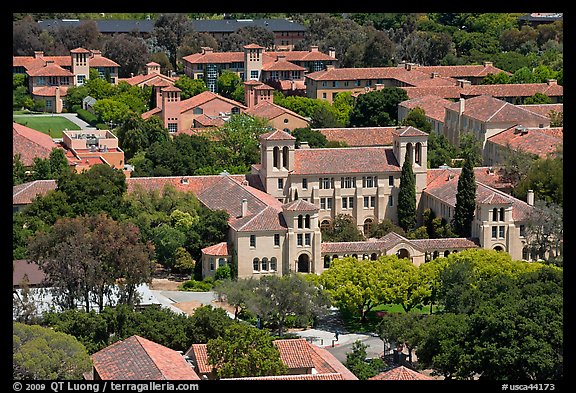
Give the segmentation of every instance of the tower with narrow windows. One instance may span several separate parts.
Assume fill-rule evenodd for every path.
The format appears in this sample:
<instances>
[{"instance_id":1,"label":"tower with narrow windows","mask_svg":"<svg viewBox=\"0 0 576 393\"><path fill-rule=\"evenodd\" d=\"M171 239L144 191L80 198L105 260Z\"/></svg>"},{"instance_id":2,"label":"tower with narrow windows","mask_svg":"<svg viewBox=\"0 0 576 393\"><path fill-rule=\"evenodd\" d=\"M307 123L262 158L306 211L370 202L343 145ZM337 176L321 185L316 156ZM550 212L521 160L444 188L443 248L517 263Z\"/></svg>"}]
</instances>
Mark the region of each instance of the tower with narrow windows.
<instances>
[{"instance_id":1,"label":"tower with narrow windows","mask_svg":"<svg viewBox=\"0 0 576 393\"><path fill-rule=\"evenodd\" d=\"M75 86L82 86L89 78L89 65L90 51L86 49L82 48L78 48L70 51L71 59L71 71L74 75L75 80L74 83Z\"/></svg>"},{"instance_id":2,"label":"tower with narrow windows","mask_svg":"<svg viewBox=\"0 0 576 393\"><path fill-rule=\"evenodd\" d=\"M244 67L245 73L244 78L244 82L252 80L260 81L261 76L263 61L263 55L264 47L260 46L256 44L249 44L244 46Z\"/></svg>"},{"instance_id":3,"label":"tower with narrow windows","mask_svg":"<svg viewBox=\"0 0 576 393\"><path fill-rule=\"evenodd\" d=\"M288 187L288 179L289 175L294 169L295 153L294 155L296 138L288 133L284 131L276 129L276 130L260 135L261 167L259 172L261 181L265 188L266 192L281 201L286 202L286 198Z\"/></svg>"},{"instance_id":4,"label":"tower with narrow windows","mask_svg":"<svg viewBox=\"0 0 576 393\"><path fill-rule=\"evenodd\" d=\"M423 190L426 186L427 182L427 144L428 134L411 126L404 128L400 128L394 133L393 140L393 151L401 169L403 167L405 159L411 160L412 168L416 179L416 205L418 210L420 210L420 200Z\"/></svg>"}]
</instances>

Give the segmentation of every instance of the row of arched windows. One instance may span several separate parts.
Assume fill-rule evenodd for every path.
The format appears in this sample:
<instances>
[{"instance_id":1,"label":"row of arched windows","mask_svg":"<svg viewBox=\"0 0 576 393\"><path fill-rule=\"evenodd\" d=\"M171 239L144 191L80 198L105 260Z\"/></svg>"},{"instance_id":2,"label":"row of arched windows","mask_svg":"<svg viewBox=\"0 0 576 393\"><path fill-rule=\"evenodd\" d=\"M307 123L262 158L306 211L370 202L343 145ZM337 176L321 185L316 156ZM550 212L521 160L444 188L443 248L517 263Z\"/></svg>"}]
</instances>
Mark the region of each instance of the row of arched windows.
<instances>
[{"instance_id":1,"label":"row of arched windows","mask_svg":"<svg viewBox=\"0 0 576 393\"><path fill-rule=\"evenodd\" d=\"M301 229L302 228L311 228L310 223L310 215L306 214L308 215L302 216L304 215L298 215L298 220L297 227Z\"/></svg>"},{"instance_id":2,"label":"row of arched windows","mask_svg":"<svg viewBox=\"0 0 576 393\"><path fill-rule=\"evenodd\" d=\"M277 269L277 258L273 257L269 259L267 257L263 257L261 260L257 257L253 259L253 271L256 272L275 272Z\"/></svg>"}]
</instances>

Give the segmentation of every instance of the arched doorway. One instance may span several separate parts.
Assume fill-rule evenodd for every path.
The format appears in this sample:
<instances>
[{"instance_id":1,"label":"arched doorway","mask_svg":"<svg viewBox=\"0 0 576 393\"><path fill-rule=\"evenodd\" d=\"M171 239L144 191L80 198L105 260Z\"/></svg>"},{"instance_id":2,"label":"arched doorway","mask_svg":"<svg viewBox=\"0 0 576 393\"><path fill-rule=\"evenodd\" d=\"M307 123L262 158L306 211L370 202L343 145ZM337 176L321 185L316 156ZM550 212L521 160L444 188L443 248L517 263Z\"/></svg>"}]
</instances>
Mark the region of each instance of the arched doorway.
<instances>
[{"instance_id":1,"label":"arched doorway","mask_svg":"<svg viewBox=\"0 0 576 393\"><path fill-rule=\"evenodd\" d=\"M398 258L402 259L403 258L410 258L410 255L407 249L404 248L397 250L397 254Z\"/></svg>"},{"instance_id":2,"label":"arched doorway","mask_svg":"<svg viewBox=\"0 0 576 393\"><path fill-rule=\"evenodd\" d=\"M305 273L309 273L310 271L310 259L308 255L304 253L299 255L297 263L297 272Z\"/></svg>"},{"instance_id":3,"label":"arched doorway","mask_svg":"<svg viewBox=\"0 0 576 393\"><path fill-rule=\"evenodd\" d=\"M498 245L493 248L493 249L497 251L504 251L503 247L499 245Z\"/></svg>"}]
</instances>

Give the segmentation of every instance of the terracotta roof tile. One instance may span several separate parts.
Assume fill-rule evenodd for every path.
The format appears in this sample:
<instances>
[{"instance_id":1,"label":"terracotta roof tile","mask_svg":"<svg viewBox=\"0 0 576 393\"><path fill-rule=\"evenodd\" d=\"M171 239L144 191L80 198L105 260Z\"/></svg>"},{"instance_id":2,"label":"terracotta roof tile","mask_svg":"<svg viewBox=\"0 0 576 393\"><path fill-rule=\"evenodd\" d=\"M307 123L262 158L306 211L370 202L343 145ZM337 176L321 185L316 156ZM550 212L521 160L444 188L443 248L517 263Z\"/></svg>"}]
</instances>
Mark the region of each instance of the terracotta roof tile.
<instances>
[{"instance_id":1,"label":"terracotta roof tile","mask_svg":"<svg viewBox=\"0 0 576 393\"><path fill-rule=\"evenodd\" d=\"M50 76L55 77L61 77L59 76L68 77L74 77L74 74L58 65L53 63L48 63L44 65L46 66L31 69L26 72L31 77L37 77L41 76L50 77Z\"/></svg>"},{"instance_id":2,"label":"terracotta roof tile","mask_svg":"<svg viewBox=\"0 0 576 393\"><path fill-rule=\"evenodd\" d=\"M226 256L230 255L228 248L228 244L226 242L222 242L217 244L204 248L201 250L203 254L215 256Z\"/></svg>"},{"instance_id":3,"label":"terracotta roof tile","mask_svg":"<svg viewBox=\"0 0 576 393\"><path fill-rule=\"evenodd\" d=\"M262 71L302 71L306 70L306 68L295 64L284 59L285 60L277 60L266 64L262 66Z\"/></svg>"},{"instance_id":4,"label":"terracotta roof tile","mask_svg":"<svg viewBox=\"0 0 576 393\"><path fill-rule=\"evenodd\" d=\"M464 100L464 115L483 122L518 122L530 120L544 122L545 124L550 122L549 118L524 109L489 95L480 95ZM454 111L458 111L460 103L456 102L451 104L448 108Z\"/></svg>"},{"instance_id":5,"label":"terracotta roof tile","mask_svg":"<svg viewBox=\"0 0 576 393\"><path fill-rule=\"evenodd\" d=\"M317 206L309 202L302 199L298 199L298 200L293 201L283 205L283 210L288 211L317 211L319 210Z\"/></svg>"},{"instance_id":6,"label":"terracotta roof tile","mask_svg":"<svg viewBox=\"0 0 576 393\"><path fill-rule=\"evenodd\" d=\"M41 87L37 87L33 88L32 94L36 96L51 97L55 97L57 88L59 89L61 97L65 97L67 95L68 87L69 86L45 86Z\"/></svg>"},{"instance_id":7,"label":"terracotta roof tile","mask_svg":"<svg viewBox=\"0 0 576 393\"><path fill-rule=\"evenodd\" d=\"M393 137L396 127L354 127L350 128L318 128L313 130L321 132L325 136L328 141L333 141L344 142L348 146L354 146L358 147L369 146L392 146L393 142Z\"/></svg>"},{"instance_id":8,"label":"terracotta roof tile","mask_svg":"<svg viewBox=\"0 0 576 393\"><path fill-rule=\"evenodd\" d=\"M562 133L563 127L553 129L547 128L530 128L522 127L522 132L515 126L508 128L489 138L487 140L504 148L509 147L514 150L534 154L543 158L556 152L558 147L562 146L563 142Z\"/></svg>"},{"instance_id":9,"label":"terracotta roof tile","mask_svg":"<svg viewBox=\"0 0 576 393\"><path fill-rule=\"evenodd\" d=\"M61 147L53 141L51 137L44 133L14 122L13 123L13 156L19 153L21 162L26 166L32 166L34 163L34 158L48 159L53 149Z\"/></svg>"},{"instance_id":10,"label":"terracotta roof tile","mask_svg":"<svg viewBox=\"0 0 576 393\"><path fill-rule=\"evenodd\" d=\"M452 104L452 101L433 95L427 95L404 101L398 105L411 109L418 107L424 110L426 116L435 120L442 122L444 122L445 116L445 112L446 108Z\"/></svg>"},{"instance_id":11,"label":"terracotta roof tile","mask_svg":"<svg viewBox=\"0 0 576 393\"><path fill-rule=\"evenodd\" d=\"M392 148L375 146L375 147L322 148L314 149L295 149L295 159L294 174L343 174L366 173L379 173L391 171L400 171L399 165L393 153Z\"/></svg>"},{"instance_id":12,"label":"terracotta roof tile","mask_svg":"<svg viewBox=\"0 0 576 393\"><path fill-rule=\"evenodd\" d=\"M247 377L231 378L225 378L222 380L301 380L305 381L310 380L344 380L345 378L339 373L328 373L326 374L293 374L274 376Z\"/></svg>"},{"instance_id":13,"label":"terracotta roof tile","mask_svg":"<svg viewBox=\"0 0 576 393\"><path fill-rule=\"evenodd\" d=\"M142 337L135 335L115 343L95 353L91 356L95 370L102 380L199 380L198 376L180 353Z\"/></svg>"},{"instance_id":14,"label":"terracotta roof tile","mask_svg":"<svg viewBox=\"0 0 576 393\"><path fill-rule=\"evenodd\" d=\"M296 140L296 138L287 132L282 130L276 129L274 130L260 135L260 139L265 140Z\"/></svg>"},{"instance_id":15,"label":"terracotta roof tile","mask_svg":"<svg viewBox=\"0 0 576 393\"><path fill-rule=\"evenodd\" d=\"M28 282L28 286L36 286L42 284L46 276L43 271L38 264L32 262L27 260L13 260L13 285L14 287L18 286L18 288L26 275Z\"/></svg>"},{"instance_id":16,"label":"terracotta roof tile","mask_svg":"<svg viewBox=\"0 0 576 393\"><path fill-rule=\"evenodd\" d=\"M540 104L520 105L516 105L519 107L538 114L545 116L549 116L550 112L554 111L558 113L563 113L563 103L557 103L555 104Z\"/></svg>"},{"instance_id":17,"label":"terracotta roof tile","mask_svg":"<svg viewBox=\"0 0 576 393\"><path fill-rule=\"evenodd\" d=\"M311 350L310 345L303 337L298 339L279 339L272 341L278 348L282 362L290 369L305 368L310 368L314 367L314 363L310 351Z\"/></svg>"},{"instance_id":18,"label":"terracotta roof tile","mask_svg":"<svg viewBox=\"0 0 576 393\"><path fill-rule=\"evenodd\" d=\"M527 83L525 84L504 84L482 85L472 85L468 86L463 93L467 96L489 95L495 97L503 97L522 96L527 97L532 96L537 93L541 93L551 97L563 97L563 86L553 83Z\"/></svg>"},{"instance_id":19,"label":"terracotta roof tile","mask_svg":"<svg viewBox=\"0 0 576 393\"><path fill-rule=\"evenodd\" d=\"M180 112L182 113L202 105L210 101L215 100L219 100L225 102L233 107L237 107L243 110L247 109L246 106L238 102L209 91L205 91L194 96L180 102Z\"/></svg>"},{"instance_id":20,"label":"terracotta roof tile","mask_svg":"<svg viewBox=\"0 0 576 393\"><path fill-rule=\"evenodd\" d=\"M432 380L435 379L428 376L418 372L410 369L404 366L399 366L389 370L381 373L373 377L369 378L369 380Z\"/></svg>"},{"instance_id":21,"label":"terracotta roof tile","mask_svg":"<svg viewBox=\"0 0 576 393\"><path fill-rule=\"evenodd\" d=\"M267 119L268 120L274 119L283 115L290 115L306 121L309 121L302 116L288 109L268 101L262 101L253 107L246 110L245 113L254 116Z\"/></svg>"},{"instance_id":22,"label":"terracotta roof tile","mask_svg":"<svg viewBox=\"0 0 576 393\"><path fill-rule=\"evenodd\" d=\"M184 354L190 357L198 373L205 374L209 374L212 370L212 366L208 364L207 355L206 344L192 344L190 348Z\"/></svg>"},{"instance_id":23,"label":"terracotta roof tile","mask_svg":"<svg viewBox=\"0 0 576 393\"><path fill-rule=\"evenodd\" d=\"M490 63L479 65L465 65L443 66L421 66L417 65L412 67L418 71L430 73L434 72L439 74L441 76L455 78L480 77L484 77L490 74L496 74L503 72L508 75L511 75L511 73L495 67Z\"/></svg>"}]
</instances>

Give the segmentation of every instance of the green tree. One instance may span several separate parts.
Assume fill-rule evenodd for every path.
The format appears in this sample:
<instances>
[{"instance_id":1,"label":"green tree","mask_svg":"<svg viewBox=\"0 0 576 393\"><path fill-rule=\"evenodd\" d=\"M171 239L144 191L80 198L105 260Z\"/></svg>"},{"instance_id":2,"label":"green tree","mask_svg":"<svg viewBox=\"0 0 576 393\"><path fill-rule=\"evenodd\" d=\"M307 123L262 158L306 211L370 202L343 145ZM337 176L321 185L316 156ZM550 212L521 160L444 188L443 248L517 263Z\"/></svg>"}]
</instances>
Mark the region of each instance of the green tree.
<instances>
[{"instance_id":1,"label":"green tree","mask_svg":"<svg viewBox=\"0 0 576 393\"><path fill-rule=\"evenodd\" d=\"M182 75L175 81L174 86L182 90L181 95L181 100L185 100L194 96L198 94L208 90L206 83L203 79L193 79L185 75Z\"/></svg>"},{"instance_id":2,"label":"green tree","mask_svg":"<svg viewBox=\"0 0 576 393\"><path fill-rule=\"evenodd\" d=\"M388 87L386 88L362 94L357 97L354 107L350 113L350 126L360 127L383 126L389 126L397 124L397 107L399 103L408 99L407 92L403 89L395 87Z\"/></svg>"},{"instance_id":3,"label":"green tree","mask_svg":"<svg viewBox=\"0 0 576 393\"><path fill-rule=\"evenodd\" d=\"M238 85L242 85L242 81L237 73L229 70L223 70L221 74L218 76L217 83L218 89L218 93L223 96L232 99L232 95L236 89Z\"/></svg>"},{"instance_id":4,"label":"green tree","mask_svg":"<svg viewBox=\"0 0 576 393\"><path fill-rule=\"evenodd\" d=\"M273 338L267 331L258 329L241 323L235 322L223 331L222 336L208 341L206 345L207 357L207 363L212 366L217 379L273 375L283 375L288 372L288 368L281 360L279 350L273 342Z\"/></svg>"},{"instance_id":5,"label":"green tree","mask_svg":"<svg viewBox=\"0 0 576 393\"><path fill-rule=\"evenodd\" d=\"M322 230L322 237L324 241L329 242L356 241L364 240L364 236L357 226L354 218L350 215L339 213L336 216L330 224L328 228Z\"/></svg>"},{"instance_id":6,"label":"green tree","mask_svg":"<svg viewBox=\"0 0 576 393\"><path fill-rule=\"evenodd\" d=\"M231 306L234 307L234 320L237 320L239 315L242 310L247 309L250 300L258 283L253 278L241 279L239 278L235 280L227 279L217 281L214 287L214 291L217 295L220 301L224 301Z\"/></svg>"},{"instance_id":7,"label":"green tree","mask_svg":"<svg viewBox=\"0 0 576 393\"><path fill-rule=\"evenodd\" d=\"M390 219L386 218L380 221L373 229L369 234L365 234L366 237L372 237L378 239L383 237L390 232L394 232L402 236L406 235L405 231L400 227L392 222Z\"/></svg>"},{"instance_id":8,"label":"green tree","mask_svg":"<svg viewBox=\"0 0 576 393\"><path fill-rule=\"evenodd\" d=\"M416 107L411 109L410 109L406 117L402 121L400 125L405 126L412 126L422 131L429 133L432 129L432 125L429 120L427 120L425 112L421 107Z\"/></svg>"},{"instance_id":9,"label":"green tree","mask_svg":"<svg viewBox=\"0 0 576 393\"><path fill-rule=\"evenodd\" d=\"M367 380L372 377L383 371L385 365L382 359L377 358L369 360L367 360L367 354L366 349L368 346L357 339L352 346L352 352L346 354L346 360L344 363L345 367L351 371L360 380Z\"/></svg>"},{"instance_id":10,"label":"green tree","mask_svg":"<svg viewBox=\"0 0 576 393\"><path fill-rule=\"evenodd\" d=\"M47 281L51 283L54 302L64 309L70 309L82 305L86 311L90 311L92 303L98 306L100 312L104 307L106 301L133 304L138 304L136 288L140 284L150 282L153 265L150 261L154 251L149 244L142 242L138 231L132 224L115 222L104 214L61 219L54 224L49 232L36 234L29 244L28 253L30 260L38 264L46 276ZM116 295L118 300L111 300L110 295Z\"/></svg>"},{"instance_id":11,"label":"green tree","mask_svg":"<svg viewBox=\"0 0 576 393\"><path fill-rule=\"evenodd\" d=\"M186 36L194 30L187 14L183 13L166 13L158 16L154 23L153 35L156 39L158 45L164 48L168 54L171 64L174 70L178 69L177 58L177 53L178 49L182 44Z\"/></svg>"},{"instance_id":12,"label":"green tree","mask_svg":"<svg viewBox=\"0 0 576 393\"><path fill-rule=\"evenodd\" d=\"M563 234L564 224L562 207L554 203L547 203L541 200L536 200L534 207L528 214L525 225L527 244L529 248L531 257L535 259L550 260L557 260L562 257L563 251Z\"/></svg>"},{"instance_id":13,"label":"green tree","mask_svg":"<svg viewBox=\"0 0 576 393\"><path fill-rule=\"evenodd\" d=\"M452 225L453 225L455 232L462 237L470 237L472 229L472 221L474 216L476 205L476 184L473 165L471 160L466 159L458 180L455 211Z\"/></svg>"},{"instance_id":14,"label":"green tree","mask_svg":"<svg viewBox=\"0 0 576 393\"><path fill-rule=\"evenodd\" d=\"M92 363L85 347L72 336L37 325L28 325L13 321L13 361L13 379L40 380L81 380L85 372L91 371Z\"/></svg>"},{"instance_id":15,"label":"green tree","mask_svg":"<svg viewBox=\"0 0 576 393\"><path fill-rule=\"evenodd\" d=\"M525 98L523 103L527 105L532 104L551 104L553 103L551 98L544 94L539 92L537 92L532 96Z\"/></svg>"},{"instance_id":16,"label":"green tree","mask_svg":"<svg viewBox=\"0 0 576 393\"><path fill-rule=\"evenodd\" d=\"M320 148L325 147L328 141L323 133L317 130L314 130L309 127L304 128L297 128L293 130L291 134L296 138L296 147L300 146L301 142L307 142L311 148Z\"/></svg>"},{"instance_id":17,"label":"green tree","mask_svg":"<svg viewBox=\"0 0 576 393\"><path fill-rule=\"evenodd\" d=\"M411 158L406 151L404 162L402 167L398 197L398 225L405 231L409 231L415 228L416 224L416 181L412 166Z\"/></svg>"},{"instance_id":18,"label":"green tree","mask_svg":"<svg viewBox=\"0 0 576 393\"><path fill-rule=\"evenodd\" d=\"M253 296L249 297L247 302L249 310L260 317L264 324L276 330L278 335L283 335L288 316L295 316L301 324L306 326L308 322L326 313L329 304L322 291L311 282L306 280L300 273L281 276L272 275L262 277L256 285L253 292Z\"/></svg>"}]
</instances>

